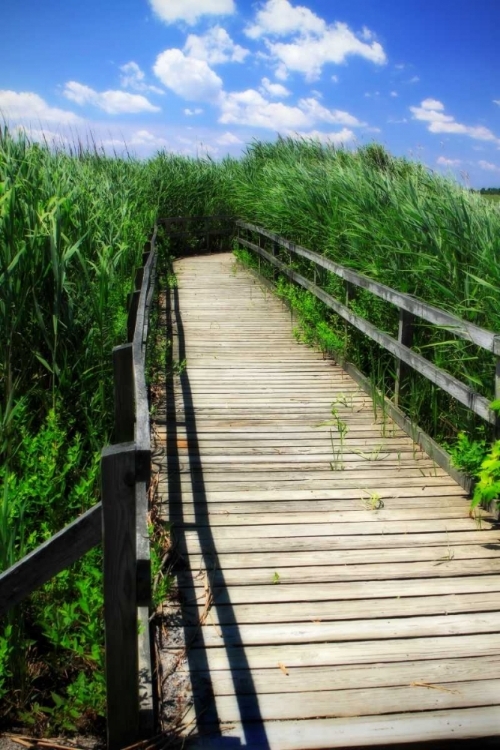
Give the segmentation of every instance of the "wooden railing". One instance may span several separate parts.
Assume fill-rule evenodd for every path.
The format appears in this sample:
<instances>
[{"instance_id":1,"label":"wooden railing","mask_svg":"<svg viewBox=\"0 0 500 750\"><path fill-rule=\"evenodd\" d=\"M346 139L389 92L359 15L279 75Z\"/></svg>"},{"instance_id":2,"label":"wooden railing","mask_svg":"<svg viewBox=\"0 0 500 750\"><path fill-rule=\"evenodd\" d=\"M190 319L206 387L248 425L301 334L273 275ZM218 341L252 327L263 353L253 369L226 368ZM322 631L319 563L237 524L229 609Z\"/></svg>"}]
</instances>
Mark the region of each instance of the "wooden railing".
<instances>
[{"instance_id":1,"label":"wooden railing","mask_svg":"<svg viewBox=\"0 0 500 750\"><path fill-rule=\"evenodd\" d=\"M413 437L433 458L465 487L470 490L470 480L452 467L449 455L398 409L398 398L409 367L415 370L494 427L495 435L500 436L500 422L498 413L492 410L488 400L470 387L411 349L412 344L414 320L420 318L480 347L496 356L495 399L500 398L500 335L467 322L450 313L386 286L262 228L242 221L236 221L236 242L255 253L269 263L283 275L310 292L343 319L392 354L397 360L396 378L393 401L386 400L386 405L395 421ZM321 288L317 282L317 269L324 269L342 279L346 287L346 301L351 296L353 288L361 288L399 308L399 331L397 339L382 331ZM292 256L314 263L314 281L309 280L292 268ZM344 362L344 366L366 391L371 392L371 383L351 364ZM279 256L283 249L287 255L286 262Z\"/></svg>"},{"instance_id":2,"label":"wooden railing","mask_svg":"<svg viewBox=\"0 0 500 750\"><path fill-rule=\"evenodd\" d=\"M106 667L108 747L115 750L132 743L140 736L149 736L153 729L152 667L149 634L149 615L151 599L150 549L147 524L148 498L151 459L149 413L145 373L145 359L150 307L154 290L156 267L156 228L143 253L143 266L135 272L134 291L130 294L127 326L128 343L113 350L114 386L115 394L114 425L115 444L103 450L101 460L102 500L81 516L0 575L0 616L96 546L103 542L104 569L103 573Z\"/></svg>"}]
</instances>

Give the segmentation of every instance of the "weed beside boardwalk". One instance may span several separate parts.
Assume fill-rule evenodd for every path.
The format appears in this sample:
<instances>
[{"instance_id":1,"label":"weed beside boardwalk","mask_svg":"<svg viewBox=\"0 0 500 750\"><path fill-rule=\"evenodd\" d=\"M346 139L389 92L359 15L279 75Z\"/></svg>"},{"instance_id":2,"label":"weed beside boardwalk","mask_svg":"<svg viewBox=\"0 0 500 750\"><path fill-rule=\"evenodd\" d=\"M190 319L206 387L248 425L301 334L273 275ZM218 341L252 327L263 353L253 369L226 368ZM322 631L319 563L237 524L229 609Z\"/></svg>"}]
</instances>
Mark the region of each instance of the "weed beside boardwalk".
<instances>
[{"instance_id":1,"label":"weed beside boardwalk","mask_svg":"<svg viewBox=\"0 0 500 750\"><path fill-rule=\"evenodd\" d=\"M241 160L195 160L163 153L146 162L107 157L97 149L52 150L0 130L0 479L0 570L5 569L98 500L98 454L109 438L111 415L111 348L125 338L125 303L133 272L156 216L226 214L252 221L388 285L417 296L490 330L500 330L500 210L496 204L432 173L422 165L391 157L381 146L369 145L355 152L284 138L273 144L253 143ZM104 715L103 646L100 553L97 549L41 589L0 623L0 727L22 721L36 731L54 732L96 728ZM407 413L440 439L456 445L455 455L474 471L488 450L491 436L465 410L415 374L401 402ZM394 359L341 322L320 303L280 279L279 290L305 317L305 337L356 362L372 379L374 386L390 394L394 379ZM420 322L416 330L415 349L492 399L494 359L470 344ZM391 334L397 333L397 310L361 290L350 304L354 311ZM337 279L328 278L324 288L342 298L345 290Z\"/></svg>"}]
</instances>

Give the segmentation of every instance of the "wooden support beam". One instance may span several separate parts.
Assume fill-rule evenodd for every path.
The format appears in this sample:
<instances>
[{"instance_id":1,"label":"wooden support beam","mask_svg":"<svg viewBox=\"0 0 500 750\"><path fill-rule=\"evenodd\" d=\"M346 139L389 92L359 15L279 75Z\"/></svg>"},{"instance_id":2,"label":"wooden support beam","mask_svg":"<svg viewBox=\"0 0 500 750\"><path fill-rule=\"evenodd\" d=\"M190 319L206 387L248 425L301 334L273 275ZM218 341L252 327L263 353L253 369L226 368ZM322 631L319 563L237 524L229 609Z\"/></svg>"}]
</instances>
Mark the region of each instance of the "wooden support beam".
<instances>
[{"instance_id":1,"label":"wooden support beam","mask_svg":"<svg viewBox=\"0 0 500 750\"><path fill-rule=\"evenodd\" d=\"M404 310L400 310L399 326L398 333L398 342L407 348L411 348L413 342L414 324L415 319L413 315ZM402 394L407 383L407 377L410 369L407 364L403 362L398 357L397 361L394 400L395 405L398 406Z\"/></svg>"},{"instance_id":2,"label":"wooden support beam","mask_svg":"<svg viewBox=\"0 0 500 750\"><path fill-rule=\"evenodd\" d=\"M112 353L114 382L114 439L115 443L131 442L134 438L135 416L133 362L133 346L131 342L114 348Z\"/></svg>"},{"instance_id":3,"label":"wooden support beam","mask_svg":"<svg viewBox=\"0 0 500 750\"><path fill-rule=\"evenodd\" d=\"M134 338L135 328L140 295L140 290L137 290L129 294L128 301L128 307L127 330L127 338L128 342L132 342Z\"/></svg>"},{"instance_id":4,"label":"wooden support beam","mask_svg":"<svg viewBox=\"0 0 500 750\"><path fill-rule=\"evenodd\" d=\"M139 726L138 667L138 630L136 564L136 513L135 494L137 474L137 451L134 443L123 443L103 449L101 457L101 475L102 487L104 568L103 573L106 658L107 718L108 750L117 750L136 741Z\"/></svg>"}]
</instances>

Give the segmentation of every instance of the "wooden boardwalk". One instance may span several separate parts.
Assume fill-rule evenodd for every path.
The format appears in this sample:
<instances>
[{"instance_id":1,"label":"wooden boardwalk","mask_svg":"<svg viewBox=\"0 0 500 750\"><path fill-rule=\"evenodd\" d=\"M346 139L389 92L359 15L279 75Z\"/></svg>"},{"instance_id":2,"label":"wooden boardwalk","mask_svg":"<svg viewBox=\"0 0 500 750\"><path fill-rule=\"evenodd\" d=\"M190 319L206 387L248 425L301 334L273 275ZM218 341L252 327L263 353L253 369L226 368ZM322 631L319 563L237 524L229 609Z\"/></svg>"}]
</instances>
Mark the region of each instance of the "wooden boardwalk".
<instances>
[{"instance_id":1,"label":"wooden boardwalk","mask_svg":"<svg viewBox=\"0 0 500 750\"><path fill-rule=\"evenodd\" d=\"M274 750L351 747L500 736L500 531L489 516L471 520L466 493L425 455L388 417L374 411L371 400L340 367L294 339L289 312L227 254L180 259L174 264L179 286L172 291L174 357L181 362L167 394L166 446L168 475L162 479L165 517L172 522L180 560L177 577L183 608L186 656L177 669L189 678L194 704L184 723L203 737L187 741L188 748L253 748Z\"/></svg>"}]
</instances>

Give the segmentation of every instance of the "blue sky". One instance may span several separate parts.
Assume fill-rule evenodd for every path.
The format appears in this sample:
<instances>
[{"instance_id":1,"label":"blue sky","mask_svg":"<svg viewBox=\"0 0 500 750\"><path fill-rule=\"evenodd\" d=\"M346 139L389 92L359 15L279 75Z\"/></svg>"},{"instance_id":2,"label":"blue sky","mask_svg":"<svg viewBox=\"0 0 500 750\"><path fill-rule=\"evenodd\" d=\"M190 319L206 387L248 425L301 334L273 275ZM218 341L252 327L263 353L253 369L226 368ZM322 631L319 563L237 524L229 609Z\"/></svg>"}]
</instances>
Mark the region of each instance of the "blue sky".
<instances>
[{"instance_id":1,"label":"blue sky","mask_svg":"<svg viewBox=\"0 0 500 750\"><path fill-rule=\"evenodd\" d=\"M109 150L123 151L124 141L130 151L143 158L162 148L190 155L237 156L252 139L273 140L277 133L309 136L353 148L372 141L380 142L395 154L418 159L437 171L451 174L475 187L500 185L500 84L498 54L500 0L309 0L301 4L288 0L89 0L24 0L1 4L0 19L2 30L2 64L0 72L0 110L13 128L29 128L34 138L69 140L92 138Z\"/></svg>"}]
</instances>

